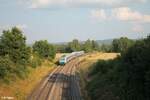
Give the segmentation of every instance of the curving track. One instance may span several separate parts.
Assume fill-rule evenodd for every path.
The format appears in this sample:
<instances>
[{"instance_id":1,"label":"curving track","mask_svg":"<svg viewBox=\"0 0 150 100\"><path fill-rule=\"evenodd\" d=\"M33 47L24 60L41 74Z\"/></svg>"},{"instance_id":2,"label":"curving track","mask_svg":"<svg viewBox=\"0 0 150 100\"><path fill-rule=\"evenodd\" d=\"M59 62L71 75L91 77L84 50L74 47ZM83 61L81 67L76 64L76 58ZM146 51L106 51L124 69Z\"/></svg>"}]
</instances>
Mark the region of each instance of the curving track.
<instances>
[{"instance_id":1,"label":"curving track","mask_svg":"<svg viewBox=\"0 0 150 100\"><path fill-rule=\"evenodd\" d=\"M79 87L79 79L76 74L76 68L78 64L78 60L76 59L75 59L71 61L64 66L59 66L48 76L41 81L41 82L33 91L28 97L27 100L81 100L81 97Z\"/></svg>"}]
</instances>

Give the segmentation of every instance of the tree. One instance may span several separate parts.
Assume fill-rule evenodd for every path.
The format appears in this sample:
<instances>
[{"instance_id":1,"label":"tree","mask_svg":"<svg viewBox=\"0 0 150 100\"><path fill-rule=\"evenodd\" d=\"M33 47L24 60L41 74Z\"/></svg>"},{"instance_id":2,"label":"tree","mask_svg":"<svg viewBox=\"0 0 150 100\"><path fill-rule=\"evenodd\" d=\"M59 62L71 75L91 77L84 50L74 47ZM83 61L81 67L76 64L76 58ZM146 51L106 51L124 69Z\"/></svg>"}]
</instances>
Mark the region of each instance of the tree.
<instances>
[{"instance_id":1,"label":"tree","mask_svg":"<svg viewBox=\"0 0 150 100\"><path fill-rule=\"evenodd\" d=\"M125 88L129 90L127 92L125 96L129 98L129 100L134 100L131 98L134 98L136 100L149 100L150 98L150 66L150 37L147 38L147 39L136 41L135 45L128 49L128 50L123 56L123 61L125 69L126 75L128 78L128 79L125 85Z\"/></svg>"},{"instance_id":2,"label":"tree","mask_svg":"<svg viewBox=\"0 0 150 100\"><path fill-rule=\"evenodd\" d=\"M87 42L86 40L83 46L83 50L86 52L91 52L92 50L92 45L91 40L88 39Z\"/></svg>"},{"instance_id":3,"label":"tree","mask_svg":"<svg viewBox=\"0 0 150 100\"><path fill-rule=\"evenodd\" d=\"M68 45L72 51L79 51L80 49L80 44L78 40L76 39L73 40L73 41L68 44Z\"/></svg>"},{"instance_id":4,"label":"tree","mask_svg":"<svg viewBox=\"0 0 150 100\"><path fill-rule=\"evenodd\" d=\"M99 44L95 41L93 40L91 41L92 45L92 49L95 50L99 50Z\"/></svg>"},{"instance_id":5,"label":"tree","mask_svg":"<svg viewBox=\"0 0 150 100\"><path fill-rule=\"evenodd\" d=\"M49 44L47 40L39 40L41 41L36 41L33 46L33 51L38 53L39 56L45 58L52 58L53 59L55 57L56 53L55 47L53 45Z\"/></svg>"},{"instance_id":6,"label":"tree","mask_svg":"<svg viewBox=\"0 0 150 100\"><path fill-rule=\"evenodd\" d=\"M56 48L51 44L49 44L49 48L50 50L49 54L50 58L54 59L56 55Z\"/></svg>"},{"instance_id":7,"label":"tree","mask_svg":"<svg viewBox=\"0 0 150 100\"><path fill-rule=\"evenodd\" d=\"M100 50L104 52L111 52L112 50L112 45L104 44L103 43L100 47Z\"/></svg>"},{"instance_id":8,"label":"tree","mask_svg":"<svg viewBox=\"0 0 150 100\"><path fill-rule=\"evenodd\" d=\"M119 43L119 39L114 39L112 43L114 53L115 52L120 52Z\"/></svg>"},{"instance_id":9,"label":"tree","mask_svg":"<svg viewBox=\"0 0 150 100\"><path fill-rule=\"evenodd\" d=\"M115 52L119 52L123 53L128 50L128 48L132 46L134 43L134 41L130 39L129 39L126 37L122 37L119 39L114 39L112 43L114 53Z\"/></svg>"},{"instance_id":10,"label":"tree","mask_svg":"<svg viewBox=\"0 0 150 100\"><path fill-rule=\"evenodd\" d=\"M62 44L56 45L57 49L57 52L64 52L62 53L67 52L68 53L76 51L84 50L85 52L98 51L99 51L100 48L98 43L96 41L92 40L92 41L88 39L88 40L84 42L80 42L76 39L75 39L70 42L66 44Z\"/></svg>"},{"instance_id":11,"label":"tree","mask_svg":"<svg viewBox=\"0 0 150 100\"><path fill-rule=\"evenodd\" d=\"M25 64L27 63L30 58L30 51L29 47L26 46L26 39L24 35L23 35L21 30L20 30L16 27L14 27L10 30L4 30L2 36L0 38L0 56L9 56L10 60L14 62L14 63Z\"/></svg>"}]
</instances>

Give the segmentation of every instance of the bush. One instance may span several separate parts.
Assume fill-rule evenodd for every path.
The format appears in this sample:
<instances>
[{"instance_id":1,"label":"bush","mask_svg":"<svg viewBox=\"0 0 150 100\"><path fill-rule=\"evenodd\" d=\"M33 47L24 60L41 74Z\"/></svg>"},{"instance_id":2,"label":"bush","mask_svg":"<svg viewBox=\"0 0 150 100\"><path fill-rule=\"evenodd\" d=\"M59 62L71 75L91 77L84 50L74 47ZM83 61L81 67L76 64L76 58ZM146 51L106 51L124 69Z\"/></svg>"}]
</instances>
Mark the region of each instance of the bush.
<instances>
[{"instance_id":1,"label":"bush","mask_svg":"<svg viewBox=\"0 0 150 100\"><path fill-rule=\"evenodd\" d=\"M88 90L92 100L117 100L120 98L117 98L118 93L119 88L118 88L116 80L118 80L118 76L116 76L117 72L117 67L118 67L120 63L119 62L120 59L115 59L117 60L111 60L107 61L101 60L97 61L92 67L90 73L90 77L91 75L92 79L89 83L88 81L87 88ZM117 87L118 89L116 89Z\"/></svg>"},{"instance_id":2,"label":"bush","mask_svg":"<svg viewBox=\"0 0 150 100\"><path fill-rule=\"evenodd\" d=\"M14 65L10 60L8 57L1 57L0 55L0 78L4 79L4 78L8 77L10 73L12 73L14 69L13 66Z\"/></svg>"},{"instance_id":3,"label":"bush","mask_svg":"<svg viewBox=\"0 0 150 100\"><path fill-rule=\"evenodd\" d=\"M31 60L31 64L30 62L31 67L35 68L41 65L42 63L42 59L38 56L35 54L33 54L33 58Z\"/></svg>"},{"instance_id":4,"label":"bush","mask_svg":"<svg viewBox=\"0 0 150 100\"><path fill-rule=\"evenodd\" d=\"M24 79L28 76L29 71L27 67L26 69L26 66L20 65L21 64L17 65L16 66L16 67L14 71L14 75L15 73L19 78Z\"/></svg>"},{"instance_id":5,"label":"bush","mask_svg":"<svg viewBox=\"0 0 150 100\"><path fill-rule=\"evenodd\" d=\"M112 66L113 61L111 60L107 61L103 60L98 60L100 61L96 61L98 62L94 64L91 70L90 75L93 75L99 73L100 74L104 74L108 72L108 69L109 71Z\"/></svg>"}]
</instances>

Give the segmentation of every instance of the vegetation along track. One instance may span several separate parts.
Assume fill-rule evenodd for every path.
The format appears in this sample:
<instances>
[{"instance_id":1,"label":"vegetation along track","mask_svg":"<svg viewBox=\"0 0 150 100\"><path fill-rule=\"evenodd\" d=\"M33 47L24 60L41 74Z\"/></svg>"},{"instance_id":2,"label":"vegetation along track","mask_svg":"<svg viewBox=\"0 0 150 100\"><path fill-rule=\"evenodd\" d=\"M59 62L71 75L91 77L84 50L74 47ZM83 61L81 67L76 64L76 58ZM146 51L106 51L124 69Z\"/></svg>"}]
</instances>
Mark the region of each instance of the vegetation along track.
<instances>
[{"instance_id":1,"label":"vegetation along track","mask_svg":"<svg viewBox=\"0 0 150 100\"><path fill-rule=\"evenodd\" d=\"M78 79L75 73L77 64L78 64L78 60L76 59L75 59L71 61L70 62L63 66L58 66L49 76L42 80L42 81L33 91L29 96L27 99L30 100L81 100L80 92L79 90Z\"/></svg>"}]
</instances>

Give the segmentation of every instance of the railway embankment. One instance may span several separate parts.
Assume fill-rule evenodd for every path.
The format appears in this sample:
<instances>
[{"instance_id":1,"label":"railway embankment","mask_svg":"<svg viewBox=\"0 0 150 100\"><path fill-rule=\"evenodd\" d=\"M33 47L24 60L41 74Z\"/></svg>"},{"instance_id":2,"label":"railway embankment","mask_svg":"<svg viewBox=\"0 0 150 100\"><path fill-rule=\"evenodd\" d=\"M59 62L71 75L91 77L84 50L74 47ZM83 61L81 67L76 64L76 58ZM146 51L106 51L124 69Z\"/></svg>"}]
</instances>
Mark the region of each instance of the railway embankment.
<instances>
[{"instance_id":1,"label":"railway embankment","mask_svg":"<svg viewBox=\"0 0 150 100\"><path fill-rule=\"evenodd\" d=\"M3 82L0 82L0 97L1 95L0 99L5 98L13 98L15 100L24 100L27 96L32 91L35 86L36 88L37 83L38 85L40 81L45 77L53 70L55 65L51 62L50 61L46 61L42 63L42 65L35 68L31 68L29 69L29 73L27 77L24 79L22 79L16 78L15 81L11 81L11 83L7 84Z\"/></svg>"}]
</instances>

